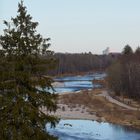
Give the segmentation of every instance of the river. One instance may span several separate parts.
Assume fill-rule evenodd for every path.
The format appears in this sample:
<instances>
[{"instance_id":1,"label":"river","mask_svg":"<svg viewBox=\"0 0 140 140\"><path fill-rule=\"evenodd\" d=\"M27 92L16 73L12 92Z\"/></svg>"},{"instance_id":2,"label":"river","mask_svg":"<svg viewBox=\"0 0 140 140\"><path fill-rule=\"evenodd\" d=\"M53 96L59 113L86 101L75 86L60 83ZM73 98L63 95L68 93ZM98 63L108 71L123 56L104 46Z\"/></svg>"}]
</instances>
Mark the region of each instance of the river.
<instances>
[{"instance_id":1,"label":"river","mask_svg":"<svg viewBox=\"0 0 140 140\"><path fill-rule=\"evenodd\" d=\"M118 125L114 125L109 123L100 123L96 121L84 120L61 120L58 125L57 125L55 129L48 126L48 131L52 134L59 137L59 140L140 140L140 132L137 131L133 129L126 127ZM69 124L73 126L66 125L64 124Z\"/></svg>"},{"instance_id":2,"label":"river","mask_svg":"<svg viewBox=\"0 0 140 140\"><path fill-rule=\"evenodd\" d=\"M82 90L88 89L92 89L100 86L101 85L95 84L92 83L93 79L100 80L98 79L102 79L107 75L104 73L95 73L93 74L82 75L76 76L70 76L58 77L54 79L55 82L59 82L60 84L60 86L58 86L54 87L55 91L55 93L71 92L76 92Z\"/></svg>"},{"instance_id":3,"label":"river","mask_svg":"<svg viewBox=\"0 0 140 140\"><path fill-rule=\"evenodd\" d=\"M116 125L109 123L100 123L96 121L86 120L61 120L57 126L55 127L57 128L51 128L48 126L46 126L49 133L59 137L59 140L140 140L140 131L137 131L131 128L125 127L120 125ZM54 79L56 82L60 82L62 83L60 87L55 87L55 92L60 94L64 92L77 92L81 90L87 89L91 89L99 86L101 85L96 85L92 83L92 80L95 79L102 79L107 75L103 74L105 73L101 74L96 73L94 74L79 76L72 76L58 77Z\"/></svg>"}]
</instances>

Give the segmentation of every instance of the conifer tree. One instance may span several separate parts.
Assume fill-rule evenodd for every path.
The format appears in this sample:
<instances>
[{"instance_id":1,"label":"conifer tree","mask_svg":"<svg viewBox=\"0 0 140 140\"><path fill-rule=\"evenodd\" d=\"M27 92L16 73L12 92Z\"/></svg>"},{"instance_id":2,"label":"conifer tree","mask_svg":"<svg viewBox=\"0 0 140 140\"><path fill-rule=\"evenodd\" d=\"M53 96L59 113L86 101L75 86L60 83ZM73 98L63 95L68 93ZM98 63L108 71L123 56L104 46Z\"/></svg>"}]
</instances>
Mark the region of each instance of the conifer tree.
<instances>
[{"instance_id":1,"label":"conifer tree","mask_svg":"<svg viewBox=\"0 0 140 140\"><path fill-rule=\"evenodd\" d=\"M45 106L48 112L56 111L57 108L56 103L57 96L49 92L53 88L51 84L53 80L52 80L50 76L45 76L46 72L50 70L55 64L55 60L53 54L53 52L48 50L49 44L49 38L43 39L41 35L37 33L36 28L38 23L32 21L32 17L28 14L26 8L23 4L22 0L18 5L18 14L15 18L11 18L11 22L3 21L7 28L4 30L4 34L0 36L0 43L2 47L0 51L0 139L3 140L48 140L55 139L54 137L48 134L45 125L49 122L53 127L58 122L57 118L51 115L42 113L41 108Z\"/></svg>"},{"instance_id":2,"label":"conifer tree","mask_svg":"<svg viewBox=\"0 0 140 140\"><path fill-rule=\"evenodd\" d=\"M122 54L127 55L133 54L133 51L131 47L132 46L126 45L123 50Z\"/></svg>"}]
</instances>

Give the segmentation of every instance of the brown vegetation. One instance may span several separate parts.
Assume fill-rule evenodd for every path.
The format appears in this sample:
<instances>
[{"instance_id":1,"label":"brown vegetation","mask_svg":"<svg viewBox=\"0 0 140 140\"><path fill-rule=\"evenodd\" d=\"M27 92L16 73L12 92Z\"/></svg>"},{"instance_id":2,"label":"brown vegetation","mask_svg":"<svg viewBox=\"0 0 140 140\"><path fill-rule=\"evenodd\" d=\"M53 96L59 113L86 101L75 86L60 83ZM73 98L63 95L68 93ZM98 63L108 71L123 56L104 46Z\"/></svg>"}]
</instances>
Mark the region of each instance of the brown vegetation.
<instances>
[{"instance_id":1,"label":"brown vegetation","mask_svg":"<svg viewBox=\"0 0 140 140\"><path fill-rule=\"evenodd\" d=\"M108 84L109 88L113 90L116 94L116 95L120 95L127 96L131 98L133 98L137 100L140 100L140 48L137 48L136 52L134 53L129 45L126 45L124 49L123 54L117 62L112 64L112 65L108 70Z\"/></svg>"},{"instance_id":2,"label":"brown vegetation","mask_svg":"<svg viewBox=\"0 0 140 140\"><path fill-rule=\"evenodd\" d=\"M128 110L117 105L109 102L105 97L97 96L96 95L100 93L101 93L101 89L96 89L98 90L88 91L82 91L79 93L74 93L61 95L59 98L60 98L61 103L66 104L70 106L76 105L79 104L79 105L88 107L88 111L90 114L94 114L98 117L103 118L108 122L120 124L130 126L137 128L140 128L140 111L134 111Z\"/></svg>"},{"instance_id":3,"label":"brown vegetation","mask_svg":"<svg viewBox=\"0 0 140 140\"><path fill-rule=\"evenodd\" d=\"M90 52L88 53L73 53L75 54L67 53L56 53L55 56L57 59L59 63L57 69L55 71L51 71L51 73L55 75L72 74L80 74L84 72L103 71L109 66L110 66L110 64L117 59L118 59L119 55L116 57L115 57L112 55L95 55Z\"/></svg>"},{"instance_id":4,"label":"brown vegetation","mask_svg":"<svg viewBox=\"0 0 140 140\"><path fill-rule=\"evenodd\" d=\"M105 79L101 79L97 80L99 79L95 79L91 82L93 82L93 84L97 84L101 85L102 88L106 87L107 84Z\"/></svg>"}]
</instances>

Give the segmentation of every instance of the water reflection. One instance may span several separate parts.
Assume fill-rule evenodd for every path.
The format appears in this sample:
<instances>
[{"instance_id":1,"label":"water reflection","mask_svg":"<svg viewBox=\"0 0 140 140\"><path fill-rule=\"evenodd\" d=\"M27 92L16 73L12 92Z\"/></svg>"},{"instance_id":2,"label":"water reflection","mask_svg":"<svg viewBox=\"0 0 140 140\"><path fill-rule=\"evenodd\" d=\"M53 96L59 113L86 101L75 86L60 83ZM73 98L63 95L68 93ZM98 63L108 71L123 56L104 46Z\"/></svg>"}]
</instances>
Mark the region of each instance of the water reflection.
<instances>
[{"instance_id":1,"label":"water reflection","mask_svg":"<svg viewBox=\"0 0 140 140\"><path fill-rule=\"evenodd\" d=\"M113 129L117 131L120 130L127 132L129 132L140 133L140 130L139 129L135 129L132 127L121 125L115 125L110 123L110 125Z\"/></svg>"},{"instance_id":2,"label":"water reflection","mask_svg":"<svg viewBox=\"0 0 140 140\"><path fill-rule=\"evenodd\" d=\"M123 126L110 124L108 123L100 123L95 121L83 120L61 120L60 122L55 129L50 129L48 125L47 127L48 131L52 134L58 136L60 140L140 140L140 133L137 131L128 128ZM63 125L65 124L71 124L72 126L72 127L68 125Z\"/></svg>"}]
</instances>

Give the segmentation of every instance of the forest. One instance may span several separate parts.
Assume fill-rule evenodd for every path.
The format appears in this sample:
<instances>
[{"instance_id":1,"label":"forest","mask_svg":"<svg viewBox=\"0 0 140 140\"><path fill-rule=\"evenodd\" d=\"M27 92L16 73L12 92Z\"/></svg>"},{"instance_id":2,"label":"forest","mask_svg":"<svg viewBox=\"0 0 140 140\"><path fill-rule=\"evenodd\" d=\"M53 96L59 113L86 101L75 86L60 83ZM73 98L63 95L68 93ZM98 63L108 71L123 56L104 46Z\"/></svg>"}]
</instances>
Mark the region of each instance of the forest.
<instances>
[{"instance_id":1,"label":"forest","mask_svg":"<svg viewBox=\"0 0 140 140\"><path fill-rule=\"evenodd\" d=\"M75 74L73 75L98 72L98 73L103 72L107 73L107 77L104 81L107 83L106 87L97 89L97 91L103 93L101 90L108 89L112 91L117 95L126 96L140 101L140 47L133 51L130 45L126 45L121 53L113 53L98 55L91 52L77 53L55 53L49 49L50 43L50 37L45 38L36 30L39 23L34 21L32 16L28 14L27 9L22 0L18 5L17 16L11 17L10 21L3 20L5 27L1 36L0 34L0 140L54 140L59 139L55 136L48 132L47 124L54 128L59 122L63 118L54 114L53 113L60 109L64 110L62 104L67 105L60 102L62 96L50 91L56 91L53 86L54 78L53 76L61 76L69 74ZM114 107L114 102L111 106L113 107L108 109L106 96L103 98L94 94L94 87L92 91L87 89L79 92L72 93L75 97L69 103L78 97L78 99L74 107L75 109L77 104L79 108L74 111L80 110L84 114L81 102L82 100L87 104L83 107L89 107L89 102L91 101L94 112L88 112L93 117L92 120L96 120L96 117L105 118L99 114L96 109L101 106L98 111L103 113L103 108L105 113L120 115L117 111L117 107ZM135 115L139 125L140 119L136 113ZM70 107L70 114L72 113L72 109ZM94 80L90 80L91 86L93 81ZM132 119L129 123L132 125ZM65 83L63 82L63 86L65 87ZM86 111L91 109L87 108ZM120 111L123 112L124 108ZM56 82L58 85L61 84ZM86 120L90 118L87 117ZM85 80L84 83L86 85Z\"/></svg>"},{"instance_id":2,"label":"forest","mask_svg":"<svg viewBox=\"0 0 140 140\"><path fill-rule=\"evenodd\" d=\"M114 62L120 57L120 55L119 53L106 55L99 55L93 54L90 52L88 53L55 53L54 56L58 63L57 64L56 69L50 72L50 73L55 75L68 74L77 74L85 72L93 72L97 71L100 72L104 71Z\"/></svg>"},{"instance_id":3,"label":"forest","mask_svg":"<svg viewBox=\"0 0 140 140\"><path fill-rule=\"evenodd\" d=\"M137 99L140 99L140 49L139 47L133 52L132 48L128 45L127 44L124 48L124 49L120 58L108 68L108 84L109 88L113 90L116 94L126 96Z\"/></svg>"},{"instance_id":4,"label":"forest","mask_svg":"<svg viewBox=\"0 0 140 140\"><path fill-rule=\"evenodd\" d=\"M57 62L56 67L56 69L50 71L49 73L54 75L71 74L79 74L89 72L107 72L107 78L108 88L115 92L117 95L130 96L128 97L139 99L140 95L140 50L139 46L134 52L131 47L132 46L126 45L123 50L122 53L110 53L107 55L100 55L92 54L91 52L87 53L56 53L55 52L54 57Z\"/></svg>"}]
</instances>

